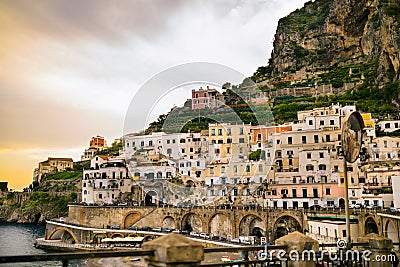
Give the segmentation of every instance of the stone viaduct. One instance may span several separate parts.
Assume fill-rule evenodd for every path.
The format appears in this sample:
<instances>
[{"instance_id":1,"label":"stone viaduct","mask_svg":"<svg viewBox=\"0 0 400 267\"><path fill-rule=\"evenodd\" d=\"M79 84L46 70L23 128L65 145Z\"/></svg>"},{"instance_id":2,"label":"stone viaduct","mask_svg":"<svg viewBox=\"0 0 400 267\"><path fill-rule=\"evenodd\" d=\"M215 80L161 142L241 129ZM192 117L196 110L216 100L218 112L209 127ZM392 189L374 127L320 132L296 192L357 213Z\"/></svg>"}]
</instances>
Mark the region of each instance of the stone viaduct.
<instances>
[{"instance_id":1,"label":"stone viaduct","mask_svg":"<svg viewBox=\"0 0 400 267\"><path fill-rule=\"evenodd\" d=\"M167 207L131 207L70 205L67 223L72 225L85 227L86 230L51 224L46 227L46 239L58 239L62 234L67 234L72 242L83 243L93 239L93 235L99 234L103 237L113 237L116 233L120 236L128 236L132 232L125 230L134 225L140 227L148 226L152 228L156 227L201 232L216 236L236 238L240 236L265 236L270 242L290 232L297 231L303 232L308 229L307 217L312 216L343 217L342 212L315 212L311 214L302 210L292 209L288 210L238 207L222 208L204 206L189 208ZM399 242L400 217L378 212L358 212L352 214L352 218L358 220L359 234L363 235L373 232L390 238L395 242ZM109 227L119 224L120 230L110 230ZM86 233L89 227L92 233Z\"/></svg>"}]
</instances>

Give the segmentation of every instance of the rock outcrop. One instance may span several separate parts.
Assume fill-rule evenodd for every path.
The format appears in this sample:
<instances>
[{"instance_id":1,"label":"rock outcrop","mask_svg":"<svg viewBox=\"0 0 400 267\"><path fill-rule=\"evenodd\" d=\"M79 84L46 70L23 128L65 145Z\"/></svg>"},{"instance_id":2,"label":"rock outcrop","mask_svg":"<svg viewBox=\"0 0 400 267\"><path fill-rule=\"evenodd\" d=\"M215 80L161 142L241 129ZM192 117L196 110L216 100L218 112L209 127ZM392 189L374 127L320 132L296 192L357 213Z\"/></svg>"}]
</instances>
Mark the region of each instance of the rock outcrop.
<instances>
[{"instance_id":1,"label":"rock outcrop","mask_svg":"<svg viewBox=\"0 0 400 267\"><path fill-rule=\"evenodd\" d=\"M400 68L400 2L396 0L316 0L305 3L304 7L293 12L279 21L274 41L274 47L268 68L272 77L284 77L297 72L308 73L348 62L363 62L374 63L374 80L378 86L399 80Z\"/></svg>"}]
</instances>

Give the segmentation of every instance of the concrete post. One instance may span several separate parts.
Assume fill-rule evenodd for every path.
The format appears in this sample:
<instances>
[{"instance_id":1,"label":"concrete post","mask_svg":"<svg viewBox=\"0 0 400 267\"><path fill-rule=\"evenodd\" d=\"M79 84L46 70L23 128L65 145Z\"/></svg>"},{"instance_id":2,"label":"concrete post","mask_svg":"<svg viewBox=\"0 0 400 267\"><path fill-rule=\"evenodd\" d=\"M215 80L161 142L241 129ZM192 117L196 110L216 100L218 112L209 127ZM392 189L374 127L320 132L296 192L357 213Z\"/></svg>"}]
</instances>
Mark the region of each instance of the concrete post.
<instances>
[{"instance_id":1,"label":"concrete post","mask_svg":"<svg viewBox=\"0 0 400 267\"><path fill-rule=\"evenodd\" d=\"M392 254L393 242L392 240L386 237L383 237L375 233L371 233L367 235L358 238L358 243L366 243L370 244L366 247L364 247L365 250L369 250L370 252L368 257L369 261L369 267L391 267L395 259L391 257L395 254Z\"/></svg>"},{"instance_id":2,"label":"concrete post","mask_svg":"<svg viewBox=\"0 0 400 267\"><path fill-rule=\"evenodd\" d=\"M316 267L316 261L317 253L319 250L319 242L297 231L296 231L275 240L275 244L281 246L286 246L286 253L283 258L287 258L287 267Z\"/></svg>"},{"instance_id":3,"label":"concrete post","mask_svg":"<svg viewBox=\"0 0 400 267\"><path fill-rule=\"evenodd\" d=\"M192 267L199 266L201 262L204 258L204 253L203 248L200 242L193 241L181 235L172 233L167 235L148 242L143 243L142 248L145 250L154 250L156 255L146 257L147 266L152 267Z\"/></svg>"}]
</instances>

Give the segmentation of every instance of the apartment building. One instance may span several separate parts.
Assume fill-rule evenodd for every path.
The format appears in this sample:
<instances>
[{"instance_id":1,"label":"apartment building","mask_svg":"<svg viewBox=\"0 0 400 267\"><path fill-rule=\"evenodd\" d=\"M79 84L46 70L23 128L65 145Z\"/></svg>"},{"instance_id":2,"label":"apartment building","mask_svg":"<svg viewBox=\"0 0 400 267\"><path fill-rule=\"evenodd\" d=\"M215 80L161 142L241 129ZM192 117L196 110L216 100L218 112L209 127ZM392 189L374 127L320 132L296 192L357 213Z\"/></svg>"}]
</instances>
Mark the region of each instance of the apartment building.
<instances>
[{"instance_id":1,"label":"apartment building","mask_svg":"<svg viewBox=\"0 0 400 267\"><path fill-rule=\"evenodd\" d=\"M193 110L198 109L211 108L209 109L215 108L221 105L224 101L223 96L219 91L213 88L209 88L209 86L206 87L208 88L204 89L201 86L199 90L192 90L192 108Z\"/></svg>"},{"instance_id":2,"label":"apartment building","mask_svg":"<svg viewBox=\"0 0 400 267\"><path fill-rule=\"evenodd\" d=\"M125 165L125 161L123 157L117 157L113 158L97 155L91 161L90 169L88 169L83 171L82 187L82 201L89 204L112 204L121 201L121 196L122 194L131 192L132 180L129 176L128 171Z\"/></svg>"}]
</instances>

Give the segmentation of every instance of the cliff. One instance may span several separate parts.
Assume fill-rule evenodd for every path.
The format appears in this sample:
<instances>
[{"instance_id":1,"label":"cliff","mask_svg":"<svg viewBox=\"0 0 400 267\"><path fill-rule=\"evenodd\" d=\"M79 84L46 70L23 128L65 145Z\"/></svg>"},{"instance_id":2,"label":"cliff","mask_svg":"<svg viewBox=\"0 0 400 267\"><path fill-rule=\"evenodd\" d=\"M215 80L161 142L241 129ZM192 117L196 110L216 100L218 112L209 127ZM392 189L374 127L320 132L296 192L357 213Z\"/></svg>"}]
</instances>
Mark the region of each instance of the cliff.
<instances>
[{"instance_id":1,"label":"cliff","mask_svg":"<svg viewBox=\"0 0 400 267\"><path fill-rule=\"evenodd\" d=\"M390 82L399 81L400 70L400 2L396 0L316 0L306 3L304 7L293 12L279 21L274 40L274 48L266 70L270 77L300 76L304 78L332 67L361 63L360 71L363 79L368 79L368 76L373 77L374 83L380 87ZM372 63L372 71L361 64Z\"/></svg>"}]
</instances>

